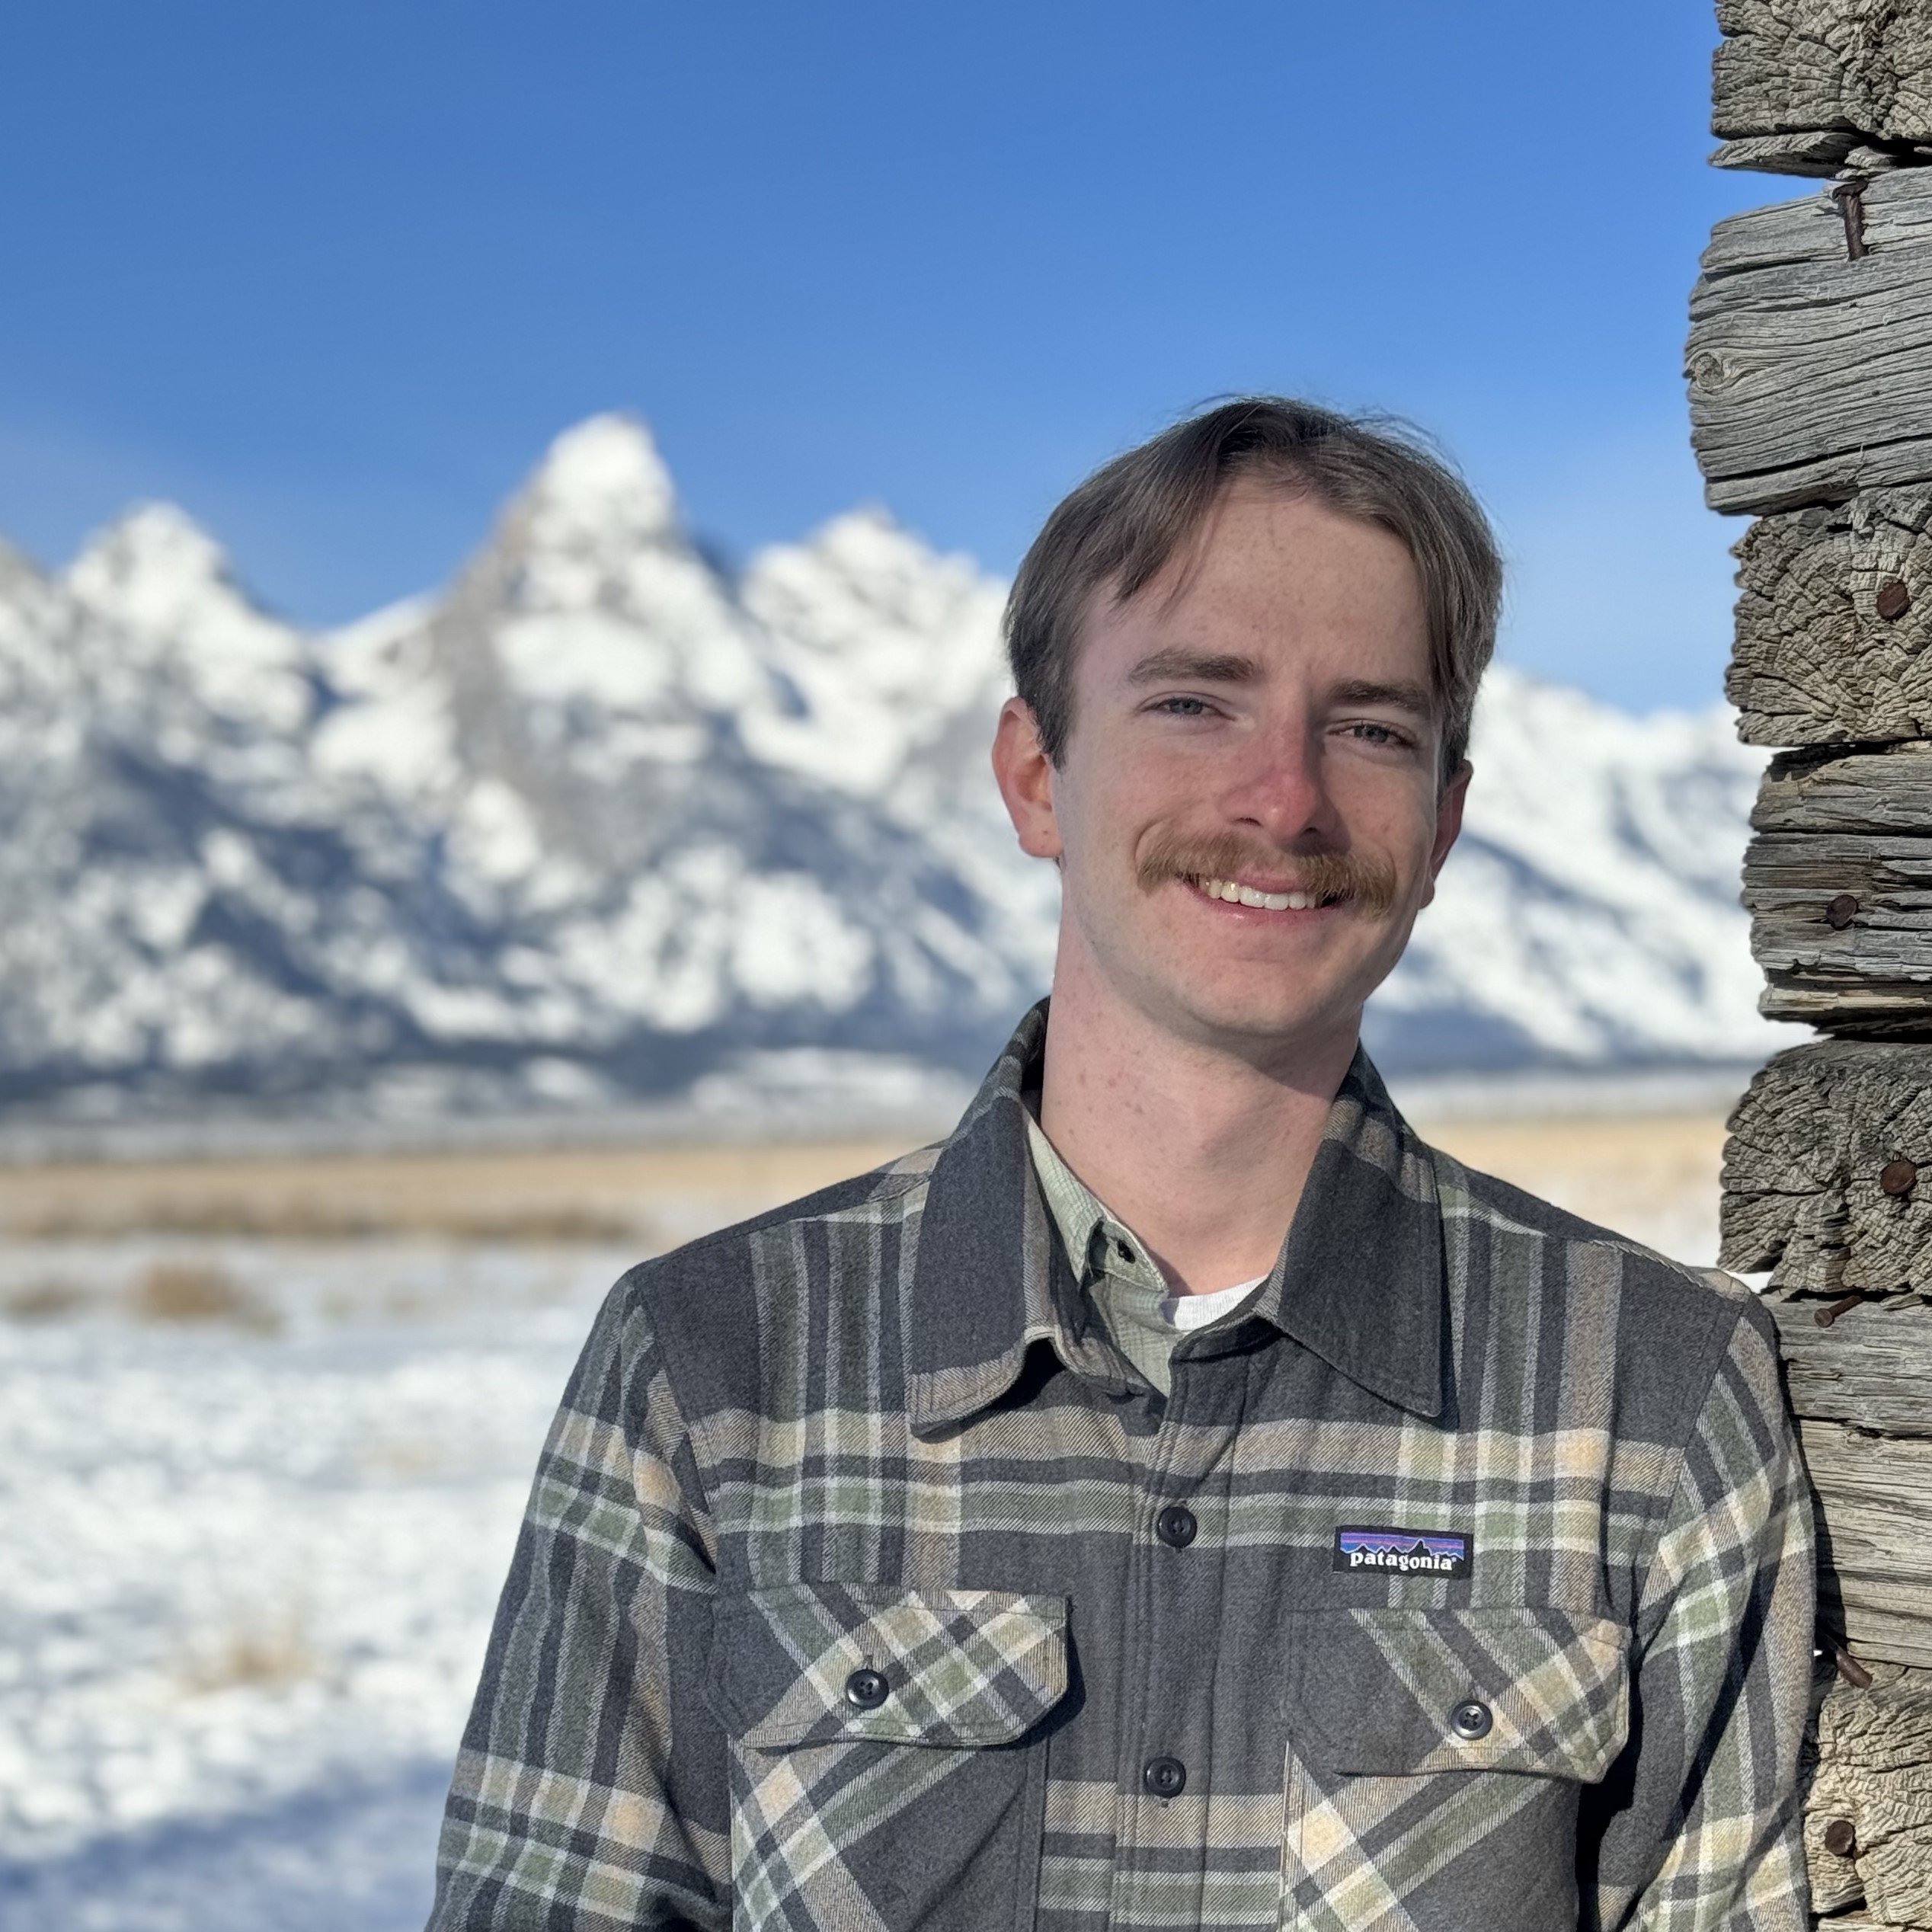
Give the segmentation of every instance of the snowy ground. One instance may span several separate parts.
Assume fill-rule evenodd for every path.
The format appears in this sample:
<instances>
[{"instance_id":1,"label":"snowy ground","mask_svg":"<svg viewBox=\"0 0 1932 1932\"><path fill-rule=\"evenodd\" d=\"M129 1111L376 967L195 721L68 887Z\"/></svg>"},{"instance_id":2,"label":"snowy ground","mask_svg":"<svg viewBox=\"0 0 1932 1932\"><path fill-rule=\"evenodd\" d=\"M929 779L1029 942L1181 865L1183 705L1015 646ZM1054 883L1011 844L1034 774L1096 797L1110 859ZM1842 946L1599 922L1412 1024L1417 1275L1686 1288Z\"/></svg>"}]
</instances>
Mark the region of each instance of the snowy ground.
<instances>
[{"instance_id":1,"label":"snowy ground","mask_svg":"<svg viewBox=\"0 0 1932 1932\"><path fill-rule=\"evenodd\" d=\"M11 1244L0 1261L0 1924L18 1932L401 1932L426 1916L440 1805L540 1438L597 1300L632 1257L615 1250L466 1249L402 1243L318 1246L203 1242Z\"/></svg>"}]
</instances>

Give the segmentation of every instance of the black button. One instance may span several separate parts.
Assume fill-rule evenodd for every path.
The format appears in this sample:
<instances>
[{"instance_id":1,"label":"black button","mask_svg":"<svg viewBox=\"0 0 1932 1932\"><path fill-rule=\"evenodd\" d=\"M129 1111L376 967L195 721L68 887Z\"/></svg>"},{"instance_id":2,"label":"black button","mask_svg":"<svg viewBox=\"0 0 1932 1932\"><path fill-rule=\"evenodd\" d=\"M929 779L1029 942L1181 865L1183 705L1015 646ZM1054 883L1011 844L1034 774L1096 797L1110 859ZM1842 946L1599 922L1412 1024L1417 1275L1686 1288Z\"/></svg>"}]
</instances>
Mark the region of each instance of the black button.
<instances>
[{"instance_id":1,"label":"black button","mask_svg":"<svg viewBox=\"0 0 1932 1932\"><path fill-rule=\"evenodd\" d=\"M1197 1519L1190 1510L1181 1505L1170 1505L1160 1510L1156 1521L1156 1534L1163 1543L1176 1550L1186 1548L1195 1539L1198 1527Z\"/></svg>"},{"instance_id":2,"label":"black button","mask_svg":"<svg viewBox=\"0 0 1932 1932\"><path fill-rule=\"evenodd\" d=\"M1473 1742L1486 1736L1493 1726L1493 1715L1489 1706L1481 1701L1471 1700L1457 1705L1451 1714L1451 1726L1458 1738Z\"/></svg>"},{"instance_id":3,"label":"black button","mask_svg":"<svg viewBox=\"0 0 1932 1932\"><path fill-rule=\"evenodd\" d=\"M1118 1240L1116 1243L1117 1252L1122 1261L1131 1265L1135 1262L1136 1257L1134 1249L1125 1240Z\"/></svg>"},{"instance_id":4,"label":"black button","mask_svg":"<svg viewBox=\"0 0 1932 1932\"><path fill-rule=\"evenodd\" d=\"M1188 1778L1185 1767L1179 1759L1163 1754L1150 1759L1143 1767L1143 1786L1150 1795L1164 1800L1177 1797L1184 1791Z\"/></svg>"},{"instance_id":5,"label":"black button","mask_svg":"<svg viewBox=\"0 0 1932 1932\"><path fill-rule=\"evenodd\" d=\"M874 1710L884 1703L890 1694L890 1687L881 1673L868 1667L853 1671L845 1681L844 1694L847 1703L860 1710Z\"/></svg>"}]
</instances>

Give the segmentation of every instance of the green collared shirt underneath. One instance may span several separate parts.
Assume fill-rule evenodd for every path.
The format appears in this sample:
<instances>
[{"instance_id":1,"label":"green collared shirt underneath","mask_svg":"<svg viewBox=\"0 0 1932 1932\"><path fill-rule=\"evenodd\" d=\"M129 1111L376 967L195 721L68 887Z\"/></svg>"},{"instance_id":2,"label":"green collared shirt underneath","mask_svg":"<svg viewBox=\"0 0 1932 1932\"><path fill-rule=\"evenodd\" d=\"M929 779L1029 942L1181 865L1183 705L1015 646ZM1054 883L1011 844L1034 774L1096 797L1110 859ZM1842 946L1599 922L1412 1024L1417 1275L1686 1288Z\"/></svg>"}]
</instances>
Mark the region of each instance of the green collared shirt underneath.
<instances>
[{"instance_id":1,"label":"green collared shirt underneath","mask_svg":"<svg viewBox=\"0 0 1932 1932\"><path fill-rule=\"evenodd\" d=\"M1242 1284L1226 1307L1217 1306L1208 1321L1191 1323L1176 1319L1171 1285L1137 1234L1114 1214L1071 1170L1038 1123L1035 1096L1028 1095L1026 1123L1028 1144L1036 1178L1076 1278L1111 1342L1164 1397L1172 1393L1172 1353L1178 1338L1196 1327L1211 1327L1239 1316L1267 1277Z\"/></svg>"}]
</instances>

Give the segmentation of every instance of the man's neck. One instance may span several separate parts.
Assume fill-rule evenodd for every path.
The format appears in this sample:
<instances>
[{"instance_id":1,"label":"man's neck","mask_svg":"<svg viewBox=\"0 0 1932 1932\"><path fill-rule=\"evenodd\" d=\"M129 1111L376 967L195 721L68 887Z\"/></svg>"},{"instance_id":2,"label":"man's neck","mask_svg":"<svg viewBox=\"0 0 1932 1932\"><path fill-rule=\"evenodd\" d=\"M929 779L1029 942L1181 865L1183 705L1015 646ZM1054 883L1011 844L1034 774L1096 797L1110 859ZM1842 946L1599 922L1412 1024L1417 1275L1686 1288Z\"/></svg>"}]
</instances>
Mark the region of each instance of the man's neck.
<instances>
[{"instance_id":1,"label":"man's neck","mask_svg":"<svg viewBox=\"0 0 1932 1932\"><path fill-rule=\"evenodd\" d=\"M1139 1234L1179 1293L1211 1292L1269 1271L1284 1239L1355 1044L1352 1028L1297 1048L1265 1067L1236 1051L1176 1037L1085 973L1066 974L1064 955L1050 1014L1041 1102L1041 1126L1070 1167L1112 1211Z\"/></svg>"}]
</instances>

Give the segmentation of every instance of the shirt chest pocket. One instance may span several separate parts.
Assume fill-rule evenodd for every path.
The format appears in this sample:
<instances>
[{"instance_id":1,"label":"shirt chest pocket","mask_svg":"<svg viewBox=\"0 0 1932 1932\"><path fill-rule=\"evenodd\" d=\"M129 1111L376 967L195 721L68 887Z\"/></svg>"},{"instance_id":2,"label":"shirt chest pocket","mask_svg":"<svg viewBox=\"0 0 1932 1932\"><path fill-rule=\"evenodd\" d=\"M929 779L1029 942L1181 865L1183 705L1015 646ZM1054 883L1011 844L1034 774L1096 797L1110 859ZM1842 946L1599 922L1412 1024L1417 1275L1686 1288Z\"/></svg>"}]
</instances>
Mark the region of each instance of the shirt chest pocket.
<instances>
[{"instance_id":1,"label":"shirt chest pocket","mask_svg":"<svg viewBox=\"0 0 1932 1932\"><path fill-rule=\"evenodd\" d=\"M1068 1687L1065 1600L978 1591L910 1591L892 1586L802 1583L755 1589L721 1601L714 1623L711 1695L730 1737L735 1926L1003 1929L1032 1924L1044 1792L1044 1746L1037 1733Z\"/></svg>"},{"instance_id":2,"label":"shirt chest pocket","mask_svg":"<svg viewBox=\"0 0 1932 1932\"><path fill-rule=\"evenodd\" d=\"M1480 1924L1492 1932L1543 1932L1577 1921L1576 1828L1582 1787L1601 1780L1623 1748L1630 1731L1627 1632L1614 1623L1541 1609L1333 1611L1295 1618L1288 1668L1283 1891L1284 1924L1421 1932Z\"/></svg>"}]
</instances>

